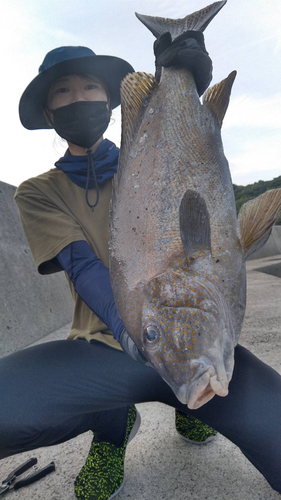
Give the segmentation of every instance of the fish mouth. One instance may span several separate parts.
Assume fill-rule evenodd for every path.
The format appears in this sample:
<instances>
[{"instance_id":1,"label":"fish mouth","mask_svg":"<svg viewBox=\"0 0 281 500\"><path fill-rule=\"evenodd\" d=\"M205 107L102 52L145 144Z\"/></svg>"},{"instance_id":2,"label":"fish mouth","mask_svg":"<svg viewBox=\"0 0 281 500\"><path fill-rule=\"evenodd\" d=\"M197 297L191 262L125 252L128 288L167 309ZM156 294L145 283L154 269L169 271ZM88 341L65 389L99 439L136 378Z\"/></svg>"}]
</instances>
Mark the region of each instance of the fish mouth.
<instances>
[{"instance_id":1,"label":"fish mouth","mask_svg":"<svg viewBox=\"0 0 281 500\"><path fill-rule=\"evenodd\" d=\"M218 379L217 375L210 376L210 372L206 372L200 379L196 384L190 386L188 391L187 398L187 405L189 409L197 409L199 408L209 401L216 395L223 397L228 396L228 383L224 383Z\"/></svg>"},{"instance_id":2,"label":"fish mouth","mask_svg":"<svg viewBox=\"0 0 281 500\"><path fill-rule=\"evenodd\" d=\"M175 393L180 402L187 405L189 409L198 409L212 399L216 395L223 397L228 396L228 389L229 381L231 377L227 376L223 365L222 364L216 372L215 368L210 364L206 364L206 360L192 361L192 368L195 369L195 373L190 383L181 385Z\"/></svg>"}]
</instances>

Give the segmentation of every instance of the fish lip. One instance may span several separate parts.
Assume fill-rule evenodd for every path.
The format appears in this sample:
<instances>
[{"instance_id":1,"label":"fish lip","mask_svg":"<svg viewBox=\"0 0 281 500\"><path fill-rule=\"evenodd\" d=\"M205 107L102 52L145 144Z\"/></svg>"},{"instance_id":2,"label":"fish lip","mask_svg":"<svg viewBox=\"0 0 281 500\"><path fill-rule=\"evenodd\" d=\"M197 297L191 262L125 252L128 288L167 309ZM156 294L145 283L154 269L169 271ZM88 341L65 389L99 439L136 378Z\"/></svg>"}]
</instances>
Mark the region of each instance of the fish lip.
<instances>
[{"instance_id":1,"label":"fish lip","mask_svg":"<svg viewBox=\"0 0 281 500\"><path fill-rule=\"evenodd\" d=\"M216 395L223 397L228 396L228 382L223 384L218 378L216 372L214 375L210 375L210 370L206 370L203 375L195 380L189 387L187 394L187 405L189 409L197 409L199 408L208 402ZM200 389L195 387L198 385L198 380L200 380Z\"/></svg>"},{"instance_id":2,"label":"fish lip","mask_svg":"<svg viewBox=\"0 0 281 500\"><path fill-rule=\"evenodd\" d=\"M186 403L189 409L194 409L198 408L204 404L211 399L215 395L214 391L208 391L206 395L209 398L202 398L203 394L205 394L205 391L209 384L210 378L210 367L208 367L204 372L200 374L193 380L188 389L186 399L187 399ZM200 386L200 395L198 398L198 392ZM212 374L214 370L212 367ZM199 406L199 401L201 403Z\"/></svg>"},{"instance_id":3,"label":"fish lip","mask_svg":"<svg viewBox=\"0 0 281 500\"><path fill-rule=\"evenodd\" d=\"M209 389L206 393L206 391L198 398L197 396L189 399L187 403L188 408L192 410L198 409L199 408L211 400L216 394L213 390Z\"/></svg>"},{"instance_id":4,"label":"fish lip","mask_svg":"<svg viewBox=\"0 0 281 500\"><path fill-rule=\"evenodd\" d=\"M187 404L189 408L189 405L190 401L193 401L194 397L191 395L195 393L196 384L197 386L198 384L198 380L203 381L203 385L202 392L206 388L209 382L209 378L208 373L210 367L207 367L205 371L197 376L196 378L192 379L192 383L190 384L186 383L181 385L178 389L174 389L174 391L177 397L182 404ZM202 386L202 383L199 385Z\"/></svg>"},{"instance_id":5,"label":"fish lip","mask_svg":"<svg viewBox=\"0 0 281 500\"><path fill-rule=\"evenodd\" d=\"M177 397L182 404L186 404L190 410L194 410L199 408L208 402L216 395L223 397L228 396L228 382L222 383L218 378L216 373L213 367L208 366L205 371L197 376L193 379L190 385L184 383L178 390L174 391Z\"/></svg>"}]
</instances>

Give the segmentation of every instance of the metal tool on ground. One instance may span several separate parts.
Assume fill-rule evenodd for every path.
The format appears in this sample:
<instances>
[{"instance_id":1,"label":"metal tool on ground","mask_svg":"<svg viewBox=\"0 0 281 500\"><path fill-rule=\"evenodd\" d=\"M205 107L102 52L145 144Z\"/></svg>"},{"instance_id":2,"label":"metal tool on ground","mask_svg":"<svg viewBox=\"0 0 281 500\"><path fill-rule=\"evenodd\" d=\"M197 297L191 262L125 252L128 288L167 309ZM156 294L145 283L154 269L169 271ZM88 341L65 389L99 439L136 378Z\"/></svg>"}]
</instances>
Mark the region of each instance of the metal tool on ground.
<instances>
[{"instance_id":1,"label":"metal tool on ground","mask_svg":"<svg viewBox=\"0 0 281 500\"><path fill-rule=\"evenodd\" d=\"M38 458L34 457L29 459L10 473L7 478L3 480L0 486L0 495L8 492L12 490L17 490L23 487L33 483L44 477L55 470L55 464L52 460L48 465L41 469L37 470L37 459ZM30 473L24 477L20 479L19 478L23 473L32 468L36 471L34 473Z\"/></svg>"}]
</instances>

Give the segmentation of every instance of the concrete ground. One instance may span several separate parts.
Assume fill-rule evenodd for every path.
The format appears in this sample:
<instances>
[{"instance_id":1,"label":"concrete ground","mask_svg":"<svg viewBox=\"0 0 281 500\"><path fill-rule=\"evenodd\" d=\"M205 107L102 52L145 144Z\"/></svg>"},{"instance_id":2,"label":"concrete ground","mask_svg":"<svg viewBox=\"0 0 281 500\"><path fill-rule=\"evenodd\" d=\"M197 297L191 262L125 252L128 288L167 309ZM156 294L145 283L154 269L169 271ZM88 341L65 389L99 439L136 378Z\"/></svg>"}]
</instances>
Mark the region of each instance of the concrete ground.
<instances>
[{"instance_id":1,"label":"concrete ground","mask_svg":"<svg viewBox=\"0 0 281 500\"><path fill-rule=\"evenodd\" d=\"M117 498L135 500L188 500L275 500L280 499L280 495L272 490L261 474L256 470L233 444L220 435L212 442L201 447L187 443L176 434L174 423L174 410L159 403L137 405L143 419L139 432L128 448L126 458L126 475L125 486ZM280 372L281 334L281 255L278 256L249 261L247 265L248 287L248 301L244 325L240 343L247 347L264 361ZM0 462L0 483L11 470L32 456L37 456L40 468L55 459L56 471L37 483L10 494L13 500L74 500L73 481L85 461L91 440L91 433L87 433L64 444L49 448L44 448L18 455ZM52 340L66 337L69 326L65 327L46 337L42 341ZM265 273L267 267L276 269L275 276Z\"/></svg>"}]
</instances>

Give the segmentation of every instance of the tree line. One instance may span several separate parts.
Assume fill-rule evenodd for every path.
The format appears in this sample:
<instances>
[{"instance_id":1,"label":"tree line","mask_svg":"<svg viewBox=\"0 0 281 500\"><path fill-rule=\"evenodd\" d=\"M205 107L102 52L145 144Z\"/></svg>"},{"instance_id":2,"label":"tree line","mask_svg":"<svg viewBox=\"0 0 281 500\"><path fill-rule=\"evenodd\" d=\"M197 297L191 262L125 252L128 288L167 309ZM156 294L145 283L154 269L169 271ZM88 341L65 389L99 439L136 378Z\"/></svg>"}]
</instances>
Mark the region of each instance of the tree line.
<instances>
[{"instance_id":1,"label":"tree line","mask_svg":"<svg viewBox=\"0 0 281 500\"><path fill-rule=\"evenodd\" d=\"M240 186L233 184L234 192L235 196L237 213L238 213L242 205L248 201L260 195L266 191L278 188L281 188L281 176L277 177L270 181L259 181L249 185L245 186ZM281 216L277 219L276 224L281 225Z\"/></svg>"}]
</instances>

